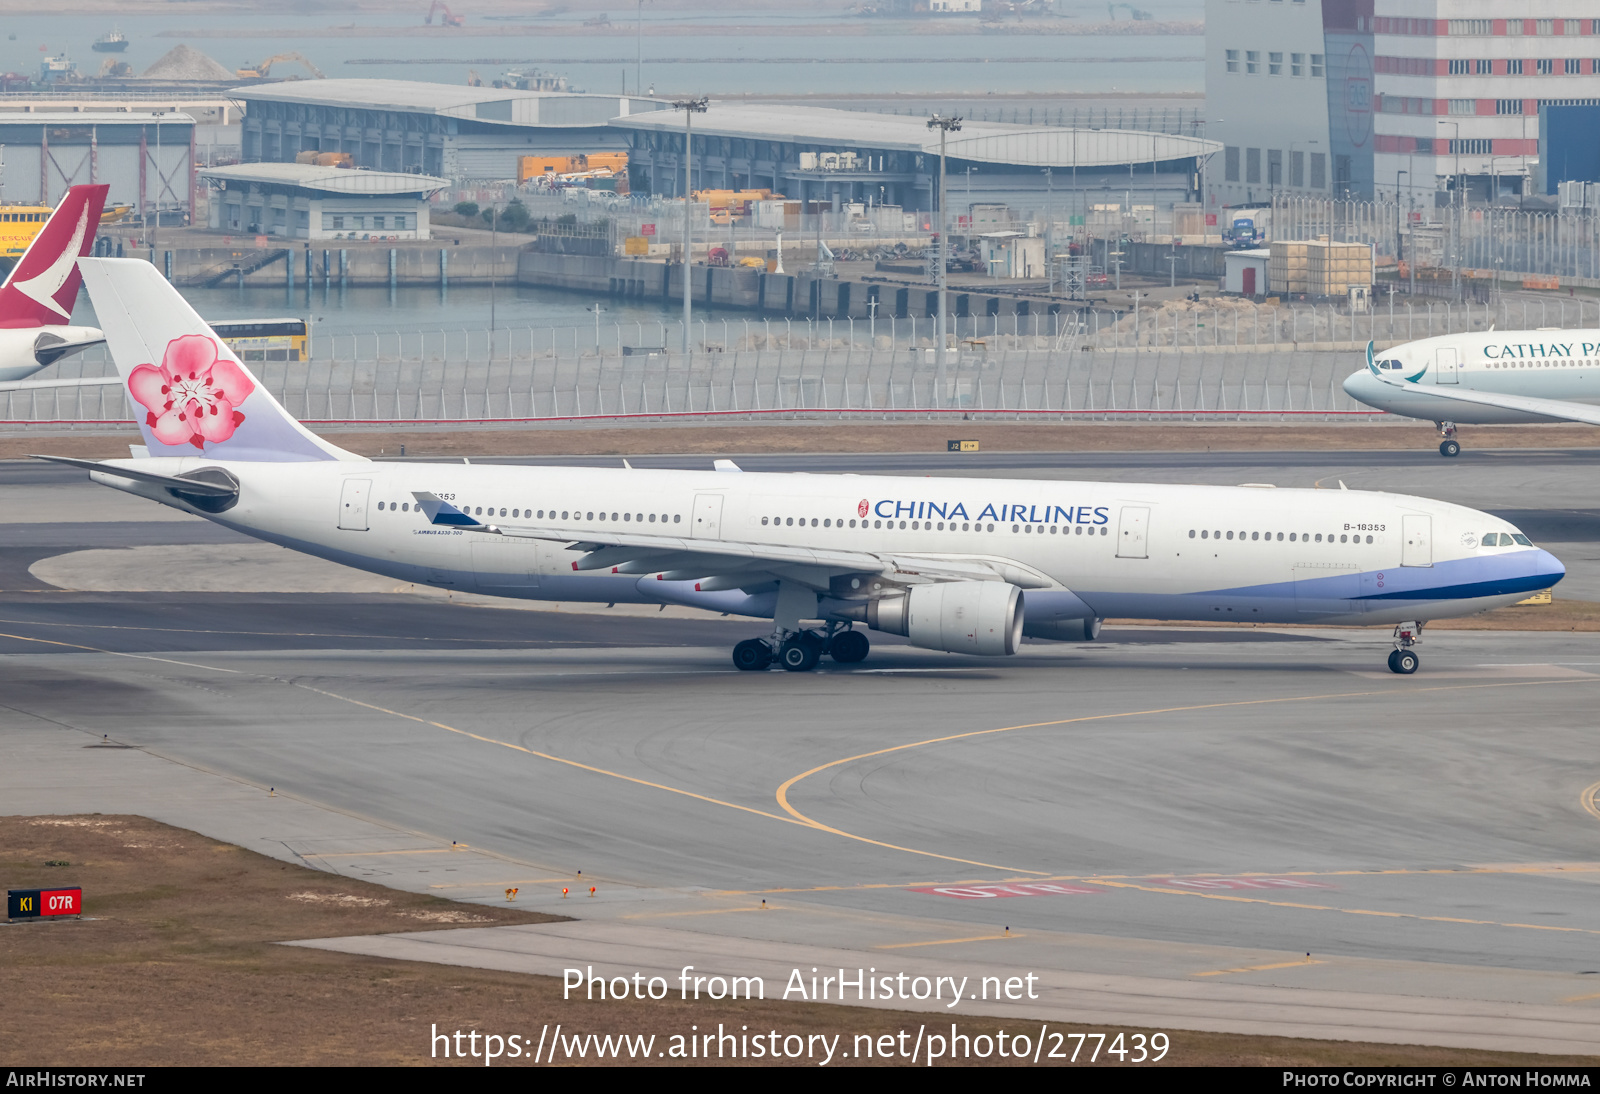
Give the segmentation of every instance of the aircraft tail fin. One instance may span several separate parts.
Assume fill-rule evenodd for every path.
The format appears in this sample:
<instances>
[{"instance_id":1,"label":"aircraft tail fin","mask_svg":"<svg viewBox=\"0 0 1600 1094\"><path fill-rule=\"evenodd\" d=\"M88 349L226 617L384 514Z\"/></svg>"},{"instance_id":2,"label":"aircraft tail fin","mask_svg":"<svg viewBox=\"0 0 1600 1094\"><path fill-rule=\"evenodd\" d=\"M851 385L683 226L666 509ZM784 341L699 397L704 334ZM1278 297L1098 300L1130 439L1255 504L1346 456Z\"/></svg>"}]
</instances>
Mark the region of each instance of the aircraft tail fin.
<instances>
[{"instance_id":1,"label":"aircraft tail fin","mask_svg":"<svg viewBox=\"0 0 1600 1094\"><path fill-rule=\"evenodd\" d=\"M105 184L72 186L0 287L0 325L14 327L68 324L81 283L77 260L88 254L95 241L109 186Z\"/></svg>"},{"instance_id":2,"label":"aircraft tail fin","mask_svg":"<svg viewBox=\"0 0 1600 1094\"><path fill-rule=\"evenodd\" d=\"M200 453L223 460L282 462L365 459L323 441L288 413L152 264L139 259L81 259L84 278L114 362L123 381L150 456L193 456Z\"/></svg>"}]
</instances>

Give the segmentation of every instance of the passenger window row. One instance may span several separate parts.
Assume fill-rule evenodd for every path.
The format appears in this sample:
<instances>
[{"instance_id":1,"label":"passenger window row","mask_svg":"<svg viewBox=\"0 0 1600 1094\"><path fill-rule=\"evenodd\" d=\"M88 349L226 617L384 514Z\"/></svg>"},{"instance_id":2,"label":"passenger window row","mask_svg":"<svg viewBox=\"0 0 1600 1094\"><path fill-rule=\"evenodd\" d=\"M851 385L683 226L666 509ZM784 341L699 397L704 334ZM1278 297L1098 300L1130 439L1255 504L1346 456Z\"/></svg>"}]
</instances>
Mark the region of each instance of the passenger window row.
<instances>
[{"instance_id":1,"label":"passenger window row","mask_svg":"<svg viewBox=\"0 0 1600 1094\"><path fill-rule=\"evenodd\" d=\"M669 514L620 513L615 512L608 514L604 512L560 511L559 520L616 521L647 523L681 523L681 515ZM517 519L557 519L557 511L511 508L490 506L486 507L462 505L460 509L462 513L474 516L510 516ZM412 504L387 502L387 510L409 512ZM381 501L376 504L379 511L386 510L386 503Z\"/></svg>"},{"instance_id":2,"label":"passenger window row","mask_svg":"<svg viewBox=\"0 0 1600 1094\"><path fill-rule=\"evenodd\" d=\"M1198 531L1190 529L1187 538L1218 539L1234 540L1236 535L1235 531L1207 530L1203 529ZM1280 542L1285 540L1286 534L1281 532L1276 533L1249 532L1239 531L1236 536L1239 541L1275 540ZM1324 534L1296 533L1287 533L1288 542L1323 543ZM1329 533L1326 537L1327 543L1362 543L1364 538L1359 534L1339 534L1336 541L1335 534ZM1374 537L1366 534L1364 542L1368 544L1374 543Z\"/></svg>"},{"instance_id":3,"label":"passenger window row","mask_svg":"<svg viewBox=\"0 0 1600 1094\"><path fill-rule=\"evenodd\" d=\"M957 522L899 520L898 530L957 531L995 532L995 524L963 522L958 527ZM764 517L760 520L763 526L795 527L797 517ZM860 520L860 529L896 529L897 522L893 520ZM809 527L847 527L847 521L828 518L809 518ZM1071 526L1071 532L1053 524L1048 526L1051 534L1085 534L1085 526ZM1034 531L1034 526L1013 524L1013 533ZM848 528L858 528L857 520L849 519ZM807 518L798 518L798 526L808 526ZM1108 529L1104 526L1098 528L1099 535L1108 535ZM1096 534L1095 527L1088 527L1088 535ZM1045 535L1044 526L1039 526L1038 532Z\"/></svg>"},{"instance_id":4,"label":"passenger window row","mask_svg":"<svg viewBox=\"0 0 1600 1094\"><path fill-rule=\"evenodd\" d=\"M1497 369L1556 367L1560 368L1583 367L1592 367L1596 362L1592 359L1560 359L1545 361L1515 361L1511 362L1499 361L1489 363L1488 367Z\"/></svg>"}]
</instances>

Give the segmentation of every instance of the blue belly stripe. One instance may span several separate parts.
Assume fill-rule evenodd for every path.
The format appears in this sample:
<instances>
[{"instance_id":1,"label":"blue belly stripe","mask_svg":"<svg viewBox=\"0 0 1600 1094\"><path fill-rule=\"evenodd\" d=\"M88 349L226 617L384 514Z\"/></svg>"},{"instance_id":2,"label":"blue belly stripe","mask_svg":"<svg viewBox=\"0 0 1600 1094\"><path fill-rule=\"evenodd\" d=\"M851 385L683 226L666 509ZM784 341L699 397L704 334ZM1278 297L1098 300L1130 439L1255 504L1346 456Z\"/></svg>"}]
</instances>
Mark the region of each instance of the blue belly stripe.
<instances>
[{"instance_id":1,"label":"blue belly stripe","mask_svg":"<svg viewBox=\"0 0 1600 1094\"><path fill-rule=\"evenodd\" d=\"M1433 600L1466 599L1537 591L1551 587L1565 575L1558 573L1546 573L1493 580L1380 593L1354 598L1369 601L1398 600Z\"/></svg>"}]
</instances>

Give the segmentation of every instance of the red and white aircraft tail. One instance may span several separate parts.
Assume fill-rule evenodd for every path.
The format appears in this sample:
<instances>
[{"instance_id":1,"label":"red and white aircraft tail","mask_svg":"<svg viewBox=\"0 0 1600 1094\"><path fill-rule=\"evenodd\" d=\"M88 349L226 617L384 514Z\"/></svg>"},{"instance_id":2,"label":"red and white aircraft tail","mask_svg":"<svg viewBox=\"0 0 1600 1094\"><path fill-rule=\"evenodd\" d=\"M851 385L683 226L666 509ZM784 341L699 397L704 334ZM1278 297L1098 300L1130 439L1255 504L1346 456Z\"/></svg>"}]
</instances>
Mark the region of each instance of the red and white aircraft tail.
<instances>
[{"instance_id":1,"label":"red and white aircraft tail","mask_svg":"<svg viewBox=\"0 0 1600 1094\"><path fill-rule=\"evenodd\" d=\"M88 255L95 240L109 187L105 184L72 186L0 288L0 327L30 327L60 325L68 323L82 282L76 259Z\"/></svg>"},{"instance_id":2,"label":"red and white aircraft tail","mask_svg":"<svg viewBox=\"0 0 1600 1094\"><path fill-rule=\"evenodd\" d=\"M71 314L82 282L77 260L90 253L96 237L109 185L97 184L72 186L0 287L0 391L10 387L63 357L104 341L98 328L70 325ZM99 381L31 381L35 385L74 384Z\"/></svg>"}]
</instances>

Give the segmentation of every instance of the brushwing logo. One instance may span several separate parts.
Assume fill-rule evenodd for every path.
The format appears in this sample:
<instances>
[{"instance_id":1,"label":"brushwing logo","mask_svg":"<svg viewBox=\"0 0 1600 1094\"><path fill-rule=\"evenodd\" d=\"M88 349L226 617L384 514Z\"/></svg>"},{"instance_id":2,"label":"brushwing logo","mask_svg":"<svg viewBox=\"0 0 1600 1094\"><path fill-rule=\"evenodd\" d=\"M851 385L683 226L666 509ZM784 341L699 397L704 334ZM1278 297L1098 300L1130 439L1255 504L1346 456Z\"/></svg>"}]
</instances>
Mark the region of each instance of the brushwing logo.
<instances>
[{"instance_id":1,"label":"brushwing logo","mask_svg":"<svg viewBox=\"0 0 1600 1094\"><path fill-rule=\"evenodd\" d=\"M40 304L56 312L64 319L70 318L70 303L66 308L56 301L56 295L60 292L78 260L88 225L89 209L85 202L71 238L56 259L41 273L29 279L15 283L15 288Z\"/></svg>"}]
</instances>

